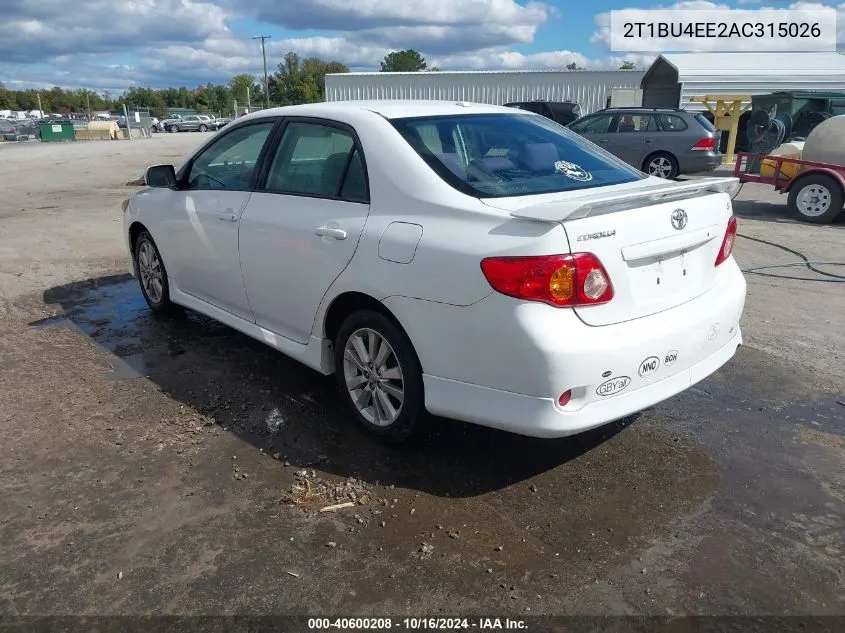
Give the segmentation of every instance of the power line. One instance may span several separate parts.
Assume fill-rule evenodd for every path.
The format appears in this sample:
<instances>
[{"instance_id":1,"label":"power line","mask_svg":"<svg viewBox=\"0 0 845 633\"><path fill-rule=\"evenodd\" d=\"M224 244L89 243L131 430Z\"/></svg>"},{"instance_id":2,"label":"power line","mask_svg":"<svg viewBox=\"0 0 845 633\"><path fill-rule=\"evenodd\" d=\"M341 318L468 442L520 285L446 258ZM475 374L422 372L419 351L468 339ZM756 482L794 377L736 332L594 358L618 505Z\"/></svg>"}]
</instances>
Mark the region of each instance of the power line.
<instances>
[{"instance_id":1,"label":"power line","mask_svg":"<svg viewBox=\"0 0 845 633\"><path fill-rule=\"evenodd\" d=\"M265 108L269 108L269 96L268 81L267 68L265 44L265 39L271 39L272 36L261 35L252 38L255 40L261 40L262 54L263 60L264 80L265 102Z\"/></svg>"}]
</instances>

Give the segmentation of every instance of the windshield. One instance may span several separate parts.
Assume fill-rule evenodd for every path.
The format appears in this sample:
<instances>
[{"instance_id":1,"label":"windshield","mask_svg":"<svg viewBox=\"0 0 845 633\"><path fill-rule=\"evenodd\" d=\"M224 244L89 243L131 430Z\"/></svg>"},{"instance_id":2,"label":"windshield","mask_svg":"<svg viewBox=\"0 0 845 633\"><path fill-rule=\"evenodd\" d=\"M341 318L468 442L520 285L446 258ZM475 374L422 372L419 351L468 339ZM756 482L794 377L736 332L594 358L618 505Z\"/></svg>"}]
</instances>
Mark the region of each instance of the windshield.
<instances>
[{"instance_id":1,"label":"windshield","mask_svg":"<svg viewBox=\"0 0 845 633\"><path fill-rule=\"evenodd\" d=\"M570 191L631 182L644 178L643 174L603 150L544 117L516 112L512 114L493 114L425 117L392 120L393 125L438 175L460 191L481 198L519 196Z\"/></svg>"}]
</instances>

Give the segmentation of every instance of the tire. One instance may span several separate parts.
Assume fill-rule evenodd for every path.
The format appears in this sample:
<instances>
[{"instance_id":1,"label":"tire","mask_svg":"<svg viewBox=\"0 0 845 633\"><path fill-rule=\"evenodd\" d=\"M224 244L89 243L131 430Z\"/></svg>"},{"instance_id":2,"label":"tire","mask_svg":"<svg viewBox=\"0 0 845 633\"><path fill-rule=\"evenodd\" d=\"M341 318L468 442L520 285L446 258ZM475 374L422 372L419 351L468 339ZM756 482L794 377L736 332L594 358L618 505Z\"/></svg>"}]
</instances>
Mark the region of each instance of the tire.
<instances>
[{"instance_id":1,"label":"tire","mask_svg":"<svg viewBox=\"0 0 845 633\"><path fill-rule=\"evenodd\" d=\"M421 366L412 344L397 325L381 313L371 310L360 310L349 315L341 325L335 341L335 374L341 396L364 432L383 443L397 445L407 441L418 434L422 419L426 416ZM382 369L365 367L372 351L370 339L374 334L380 345L374 352L377 357L382 345L387 344ZM374 384L381 395L374 398L372 389ZM390 411L383 403L389 404L395 417L392 421ZM355 352L363 346L363 353ZM377 399L379 403L378 409L374 404Z\"/></svg>"},{"instance_id":2,"label":"tire","mask_svg":"<svg viewBox=\"0 0 845 633\"><path fill-rule=\"evenodd\" d=\"M657 152L648 156L644 161L642 171L650 175L666 179L673 179L677 177L679 172L678 160L672 155L666 152Z\"/></svg>"},{"instance_id":3,"label":"tire","mask_svg":"<svg viewBox=\"0 0 845 633\"><path fill-rule=\"evenodd\" d=\"M171 125L169 128L169 132L174 133L178 133L179 131L179 127L175 125Z\"/></svg>"},{"instance_id":4,"label":"tire","mask_svg":"<svg viewBox=\"0 0 845 633\"><path fill-rule=\"evenodd\" d=\"M199 126L199 131L202 132L206 132L208 129L209 128L205 125L203 124Z\"/></svg>"},{"instance_id":5,"label":"tire","mask_svg":"<svg viewBox=\"0 0 845 633\"><path fill-rule=\"evenodd\" d=\"M169 285L165 266L155 242L147 231L142 231L138 236L135 243L134 256L136 274L142 294L148 306L155 314L172 315L180 312L180 308L170 300Z\"/></svg>"},{"instance_id":6,"label":"tire","mask_svg":"<svg viewBox=\"0 0 845 633\"><path fill-rule=\"evenodd\" d=\"M843 211L843 188L833 177L823 174L811 174L799 179L790 190L788 200L788 208L792 215L803 221L819 224L832 223Z\"/></svg>"}]
</instances>

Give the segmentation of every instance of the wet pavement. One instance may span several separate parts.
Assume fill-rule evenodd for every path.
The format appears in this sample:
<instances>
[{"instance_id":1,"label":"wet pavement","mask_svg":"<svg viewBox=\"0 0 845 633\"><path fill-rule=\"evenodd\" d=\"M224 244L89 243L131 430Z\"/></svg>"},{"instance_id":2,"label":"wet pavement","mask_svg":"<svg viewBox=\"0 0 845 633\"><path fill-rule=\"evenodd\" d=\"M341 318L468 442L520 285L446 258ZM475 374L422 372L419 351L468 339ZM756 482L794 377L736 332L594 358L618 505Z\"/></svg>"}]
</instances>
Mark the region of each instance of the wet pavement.
<instances>
[{"instance_id":1,"label":"wet pavement","mask_svg":"<svg viewBox=\"0 0 845 633\"><path fill-rule=\"evenodd\" d=\"M449 614L493 612L500 614L845 614L845 406L836 401L843 395L814 388L800 370L762 352L744 347L722 371L677 397L635 417L580 436L542 441L442 419L432 419L429 436L418 445L399 449L381 447L360 434L342 408L333 381L224 326L192 313L171 321L151 316L130 276L115 276L51 289L33 300L56 308L57 317L0 326L0 389L9 395L0 415L0 500L0 613L236 613ZM355 506L320 513L339 500L350 500Z\"/></svg>"}]
</instances>

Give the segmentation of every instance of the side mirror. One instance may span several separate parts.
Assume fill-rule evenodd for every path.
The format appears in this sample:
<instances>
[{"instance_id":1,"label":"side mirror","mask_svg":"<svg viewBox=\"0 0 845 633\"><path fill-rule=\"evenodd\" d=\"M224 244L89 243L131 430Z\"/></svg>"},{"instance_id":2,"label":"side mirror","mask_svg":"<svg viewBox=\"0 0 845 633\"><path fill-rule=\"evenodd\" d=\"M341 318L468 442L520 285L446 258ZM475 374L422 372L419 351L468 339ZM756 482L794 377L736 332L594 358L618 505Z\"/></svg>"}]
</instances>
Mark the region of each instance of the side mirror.
<instances>
[{"instance_id":1,"label":"side mirror","mask_svg":"<svg viewBox=\"0 0 845 633\"><path fill-rule=\"evenodd\" d=\"M154 165L147 168L144 177L144 182L148 187L157 188L168 188L174 185L176 181L176 174L173 165L168 164L164 165Z\"/></svg>"}]
</instances>

